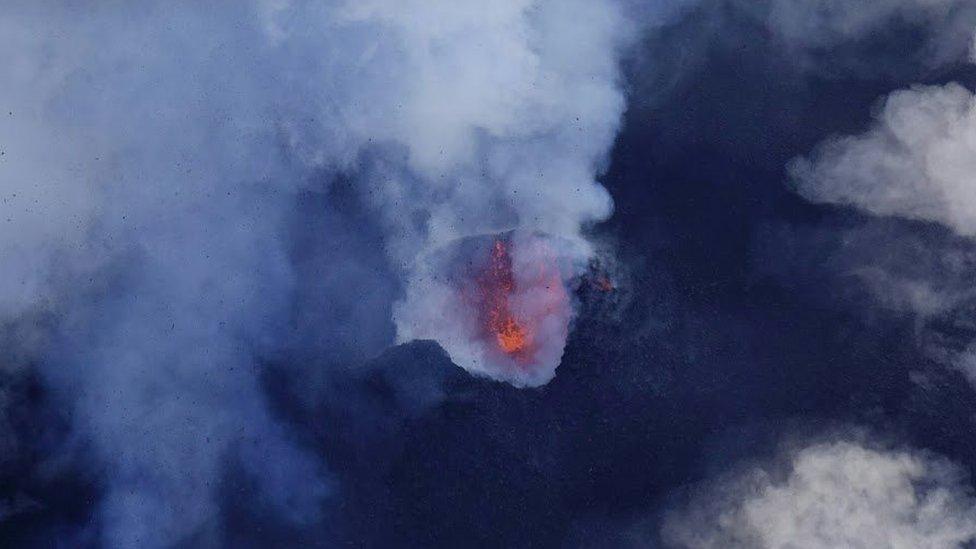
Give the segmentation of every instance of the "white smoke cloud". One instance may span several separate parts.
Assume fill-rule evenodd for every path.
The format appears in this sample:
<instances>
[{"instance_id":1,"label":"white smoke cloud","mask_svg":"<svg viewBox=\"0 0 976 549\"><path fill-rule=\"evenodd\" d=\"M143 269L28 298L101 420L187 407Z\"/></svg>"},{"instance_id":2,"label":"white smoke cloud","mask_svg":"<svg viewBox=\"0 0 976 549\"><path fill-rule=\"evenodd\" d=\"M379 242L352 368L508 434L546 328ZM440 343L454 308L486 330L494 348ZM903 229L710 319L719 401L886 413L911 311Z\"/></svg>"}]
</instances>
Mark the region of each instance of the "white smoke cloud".
<instances>
[{"instance_id":1,"label":"white smoke cloud","mask_svg":"<svg viewBox=\"0 0 976 549\"><path fill-rule=\"evenodd\" d=\"M339 114L336 120L326 120L325 129L342 128L347 147L374 160L374 200L384 207L391 223L399 232L393 253L399 259L410 259L421 249L466 236L527 225L556 234L577 235L579 222L601 219L610 212L610 197L593 179L616 132L625 99L618 85L617 51L630 32L615 1L558 3L542 1L515 0L487 5L475 2L397 2L377 1L342 3L336 9L309 11L303 3L281 3L269 14L275 34L298 43L316 38L324 27L344 37L320 44L327 51L341 48L343 55L319 75L323 105L319 110ZM312 147L310 157L320 161L328 157L320 148ZM298 144L309 148L307 135Z\"/></svg>"},{"instance_id":2,"label":"white smoke cloud","mask_svg":"<svg viewBox=\"0 0 976 549\"><path fill-rule=\"evenodd\" d=\"M610 196L596 181L625 107L616 61L633 32L614 0L447 2L266 0L244 3L101 4L80 6L61 2L13 2L0 14L0 225L0 325L24 331L39 314L57 319L44 333L18 339L56 395L106 483L100 510L102 542L111 546L166 546L206 533L219 539L219 487L226 462L236 460L253 476L262 494L284 518L313 521L328 484L320 464L293 443L265 406L256 360L281 345L294 283L284 228L297 191L321 172L353 176L387 228L388 253L406 278L407 298L398 306L400 338L427 337L439 340L462 367L470 363L468 351L451 345L459 325L448 321L432 332L419 328L443 312L423 276L427 258L469 236L518 229L521 234L546 234L562 284L591 252L580 234L581 226L610 215ZM561 355L571 312L549 313L532 284L526 284L510 305L518 314L537 315L547 341L540 370L525 375L484 361L474 370L524 386L550 380ZM548 253L528 245L514 248L512 270L517 281L531 281L537 260ZM470 309L452 320L471 319Z\"/></svg>"},{"instance_id":3,"label":"white smoke cloud","mask_svg":"<svg viewBox=\"0 0 976 549\"><path fill-rule=\"evenodd\" d=\"M277 43L287 47L319 38L322 27L344 36L332 46L344 52L340 59L329 61L344 69L324 71L320 85L330 91L317 117L337 115L344 141L363 165L369 200L384 216L390 257L405 275L407 297L396 306L397 340L435 339L448 351L453 361L469 370L520 385L539 385L551 379L565 344L565 333L545 338L544 360L530 368L512 369L506 360L485 359L496 352L470 337L464 328L480 313L460 302L454 290L436 282L445 272L430 272L432 257L470 237L516 230L547 235L563 244L555 254L561 263L583 265L592 252L580 235L582 225L607 218L612 208L610 196L594 179L604 165L625 105L618 65L620 53L636 33L624 12L638 7L613 0L556 2L545 0L517 0L487 4L476 2L393 2L378 0L338 4L332 9L309 9L311 2L279 2L267 6L264 17ZM319 136L304 128L292 132L292 142L314 162L336 163L318 144ZM639 6L642 17L669 10L664 7Z\"/></svg>"},{"instance_id":4,"label":"white smoke cloud","mask_svg":"<svg viewBox=\"0 0 976 549\"><path fill-rule=\"evenodd\" d=\"M785 471L775 467L759 467L704 487L685 508L673 511L665 521L662 534L667 543L676 547L697 548L819 548L852 547L957 549L976 540L976 501L961 469L944 459L915 451L877 449L854 441L838 441L811 445L786 455Z\"/></svg>"},{"instance_id":5,"label":"white smoke cloud","mask_svg":"<svg viewBox=\"0 0 976 549\"><path fill-rule=\"evenodd\" d=\"M537 361L524 368L514 368L492 348L493 343L480 341L466 328L479 313L438 280L446 266L431 264L431 256L467 237L513 230L545 234L567 244L554 252L560 261L574 260L579 264L592 253L579 234L583 224L604 219L612 211L609 195L595 180L614 138L625 103L619 80L618 57L631 32L616 2L573 2L511 2L478 6L454 3L364 3L346 13L350 19L377 27L377 32L389 38L405 80L382 138L403 147L406 164L389 162L389 155L381 153L372 177L378 191L373 195L387 213L392 233L399 235L390 252L407 270L407 297L395 309L399 341L424 338L437 340L449 353L453 361L469 370L520 385L540 385L552 378L566 341L565 327L535 333L544 344ZM533 261L525 256L532 246L515 246L515 277ZM536 262L550 261L554 258L538 256Z\"/></svg>"},{"instance_id":6,"label":"white smoke cloud","mask_svg":"<svg viewBox=\"0 0 976 549\"><path fill-rule=\"evenodd\" d=\"M0 316L10 323L45 311L58 317L57 333L33 351L52 393L65 395L64 410L107 483L100 507L102 541L109 546L168 546L216 526L218 511L215 499L230 454L261 456L243 463L270 503L290 519L312 519L327 488L317 462L294 446L266 410L253 361L283 323L290 284L289 267L278 234L289 204L287 191L292 170L279 153L262 67L249 52L261 34L244 32L245 15L175 5L167 9L137 4L80 8L50 3L22 4L0 16L5 55L0 96L6 121L0 132L4 153L0 181L5 229L0 237ZM269 463L292 463L291 476L270 475Z\"/></svg>"},{"instance_id":7,"label":"white smoke cloud","mask_svg":"<svg viewBox=\"0 0 976 549\"><path fill-rule=\"evenodd\" d=\"M871 128L861 135L836 138L826 141L808 158L797 159L789 167L800 194L812 201L855 206L877 215L892 216L938 223L969 239L976 236L976 112L976 95L959 84L951 83L941 86L917 86L890 94L885 100ZM916 267L913 273L897 273L882 265L866 267L856 273L866 281L881 303L917 313L922 321L950 322L960 327L971 324L970 304L973 296L971 284L973 250L961 245L946 245L928 271ZM949 340L937 330L927 330L923 334L934 359L956 366L976 384L976 345ZM902 238L884 243L894 254L920 258L931 256L931 252L919 249L913 239Z\"/></svg>"},{"instance_id":8,"label":"white smoke cloud","mask_svg":"<svg viewBox=\"0 0 976 549\"><path fill-rule=\"evenodd\" d=\"M861 136L841 138L829 141L820 148L812 160L798 160L790 167L801 194L813 201L855 205L877 214L940 222L966 236L976 235L976 196L972 191L976 181L976 104L972 93L958 84L948 84L944 86L921 86L893 93L886 100L873 128Z\"/></svg>"}]
</instances>

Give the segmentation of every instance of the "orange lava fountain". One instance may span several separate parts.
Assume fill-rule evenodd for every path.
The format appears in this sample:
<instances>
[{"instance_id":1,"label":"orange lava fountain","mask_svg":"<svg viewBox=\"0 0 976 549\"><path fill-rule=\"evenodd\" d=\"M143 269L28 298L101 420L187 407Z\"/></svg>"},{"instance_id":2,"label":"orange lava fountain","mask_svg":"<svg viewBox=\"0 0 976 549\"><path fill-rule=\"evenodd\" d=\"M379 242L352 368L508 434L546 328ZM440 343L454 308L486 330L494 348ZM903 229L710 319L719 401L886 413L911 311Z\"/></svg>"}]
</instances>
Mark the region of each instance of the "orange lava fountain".
<instances>
[{"instance_id":1,"label":"orange lava fountain","mask_svg":"<svg viewBox=\"0 0 976 549\"><path fill-rule=\"evenodd\" d=\"M512 266L506 243L497 239L493 244L488 268L481 280L481 287L486 313L486 329L495 337L498 347L504 352L511 355L523 354L531 345L532 339L527 327L514 316L509 305L509 299L515 288Z\"/></svg>"}]
</instances>

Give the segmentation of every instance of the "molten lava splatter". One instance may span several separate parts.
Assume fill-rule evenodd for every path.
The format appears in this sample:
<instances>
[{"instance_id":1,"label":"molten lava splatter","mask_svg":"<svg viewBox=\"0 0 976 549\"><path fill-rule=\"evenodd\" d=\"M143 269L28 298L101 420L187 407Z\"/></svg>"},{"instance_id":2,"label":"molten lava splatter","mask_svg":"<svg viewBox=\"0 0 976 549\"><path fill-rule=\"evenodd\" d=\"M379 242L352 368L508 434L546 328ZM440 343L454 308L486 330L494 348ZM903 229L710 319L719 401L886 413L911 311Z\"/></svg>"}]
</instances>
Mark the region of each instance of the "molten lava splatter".
<instances>
[{"instance_id":1,"label":"molten lava splatter","mask_svg":"<svg viewBox=\"0 0 976 549\"><path fill-rule=\"evenodd\" d=\"M507 243L497 239L493 244L488 268L481 281L481 286L486 314L486 327L489 333L495 337L498 347L504 352L511 355L518 355L526 352L533 340L526 326L516 318L511 309L509 299L516 288Z\"/></svg>"},{"instance_id":2,"label":"molten lava splatter","mask_svg":"<svg viewBox=\"0 0 976 549\"><path fill-rule=\"evenodd\" d=\"M513 242L505 237L493 240L486 266L478 278L478 287L480 318L485 341L523 367L537 366L538 360L549 361L556 359L561 352L572 311L555 255L547 242L540 238L529 237L519 241L521 257L513 262Z\"/></svg>"},{"instance_id":3,"label":"molten lava splatter","mask_svg":"<svg viewBox=\"0 0 976 549\"><path fill-rule=\"evenodd\" d=\"M395 308L399 340L431 339L440 344L454 363L472 373L511 383L519 387L539 387L552 379L563 357L576 304L572 292L578 290L586 258L576 244L542 233L515 230L491 235L476 235L451 242L421 259L407 289L407 298Z\"/></svg>"}]
</instances>

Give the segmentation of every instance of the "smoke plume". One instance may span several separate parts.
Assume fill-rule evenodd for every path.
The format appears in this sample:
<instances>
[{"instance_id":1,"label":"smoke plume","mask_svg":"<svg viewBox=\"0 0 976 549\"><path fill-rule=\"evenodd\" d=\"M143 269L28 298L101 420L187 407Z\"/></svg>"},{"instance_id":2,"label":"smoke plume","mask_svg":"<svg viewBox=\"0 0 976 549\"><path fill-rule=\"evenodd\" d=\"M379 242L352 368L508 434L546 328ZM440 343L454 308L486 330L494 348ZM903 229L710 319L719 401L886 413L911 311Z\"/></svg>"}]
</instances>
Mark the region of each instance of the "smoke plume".
<instances>
[{"instance_id":1,"label":"smoke plume","mask_svg":"<svg viewBox=\"0 0 976 549\"><path fill-rule=\"evenodd\" d=\"M460 367L519 385L539 385L551 379L562 353L573 312L567 286L593 253L580 230L610 214L611 198L596 181L625 107L616 64L632 33L616 1L394 2L327 2L268 0L243 3L143 3L84 5L61 2L13 2L0 17L0 104L4 121L0 126L0 325L24 335L4 357L5 369L34 364L73 427L73 440L104 484L94 534L111 546L156 546L221 539L219 490L229 463L239 463L271 509L297 525L315 519L330 489L326 469L269 411L261 384L261 360L282 349L298 275L289 260L288 221L299 194L339 175L352 180L385 229L386 253L407 290L396 309L397 339L428 338L438 340ZM490 254L449 291L441 280L459 273L457 264L441 265L436 259L478 234L511 245L503 267L506 285L494 288L496 309L505 311L491 326L520 322L531 342L506 344L526 352L517 359L488 348L492 337L469 338L471 326L496 313L451 291L476 284L491 265Z\"/></svg>"},{"instance_id":2,"label":"smoke plume","mask_svg":"<svg viewBox=\"0 0 976 549\"><path fill-rule=\"evenodd\" d=\"M378 13L364 8L357 16L374 15L396 41L412 81L402 102L402 129L397 141L407 144L405 166L381 158L371 178L395 237L391 250L406 272L407 290L395 313L399 341L421 338L438 340L457 364L473 372L523 385L540 385L552 378L565 344L571 304L562 302L550 316L551 299L537 299L528 278L537 276L534 271L551 271L543 285L566 285L593 252L579 233L583 225L604 219L612 211L609 195L595 180L616 133L625 100L618 81L617 59L629 31L615 2L573 2L569 4L516 2L484 9L421 9L411 4ZM444 261L468 237L514 231L542 236L514 238L506 259L512 283L498 299L511 300L511 321L525 323L538 348L516 368L490 335L477 337L478 317L489 313L459 294L466 281L445 282L454 267ZM491 256L483 250L464 259L490 269Z\"/></svg>"}]
</instances>

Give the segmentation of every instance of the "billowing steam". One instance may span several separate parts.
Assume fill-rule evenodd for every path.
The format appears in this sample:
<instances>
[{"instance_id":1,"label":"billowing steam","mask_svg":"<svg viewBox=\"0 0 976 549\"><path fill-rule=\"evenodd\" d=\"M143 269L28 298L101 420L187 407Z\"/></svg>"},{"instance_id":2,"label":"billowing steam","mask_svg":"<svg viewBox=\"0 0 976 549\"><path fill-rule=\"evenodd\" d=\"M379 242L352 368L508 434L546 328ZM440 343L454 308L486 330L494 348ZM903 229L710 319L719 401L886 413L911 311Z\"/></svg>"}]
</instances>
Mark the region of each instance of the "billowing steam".
<instances>
[{"instance_id":1,"label":"billowing steam","mask_svg":"<svg viewBox=\"0 0 976 549\"><path fill-rule=\"evenodd\" d=\"M105 485L94 532L109 546L151 546L220 539L218 496L226 464L240 463L272 510L297 522L314 519L328 486L321 464L294 443L265 406L257 363L284 342L294 278L285 227L298 190L338 174L353 180L386 228L387 253L404 278L407 294L396 310L399 339L434 338L465 368L524 386L548 382L561 356L573 312L566 286L592 252L580 235L581 225L605 218L612 211L609 196L596 181L625 105L616 62L631 32L615 0L395 1L257 0L233 3L126 3L12 2L0 14L0 258L0 326L26 334L4 362L36 365L74 426L76 439ZM471 248L469 268L444 260L481 234Z\"/></svg>"},{"instance_id":2,"label":"billowing steam","mask_svg":"<svg viewBox=\"0 0 976 549\"><path fill-rule=\"evenodd\" d=\"M482 10L437 9L432 11L412 6L402 9L411 16L398 19L386 15L382 21L419 78L416 97L412 86L402 105L407 112L406 166L380 159L372 177L396 237L391 253L406 266L407 296L395 307L398 339L430 338L440 342L458 366L518 385L540 385L552 378L564 347L572 311L564 285L592 252L580 235L581 225L605 218L612 208L608 194L594 179L612 143L625 102L618 81L617 55L629 33L615 2L515 2ZM501 247L465 258L477 265L467 280L457 280L456 268L444 259L468 237L500 234L517 229L512 238L498 236ZM474 299L461 293L471 286L480 286L484 299Z\"/></svg>"}]
</instances>

